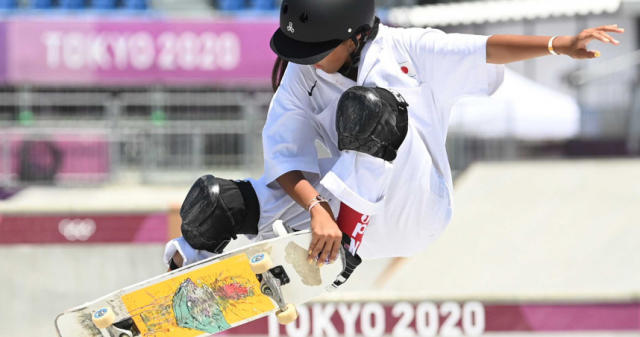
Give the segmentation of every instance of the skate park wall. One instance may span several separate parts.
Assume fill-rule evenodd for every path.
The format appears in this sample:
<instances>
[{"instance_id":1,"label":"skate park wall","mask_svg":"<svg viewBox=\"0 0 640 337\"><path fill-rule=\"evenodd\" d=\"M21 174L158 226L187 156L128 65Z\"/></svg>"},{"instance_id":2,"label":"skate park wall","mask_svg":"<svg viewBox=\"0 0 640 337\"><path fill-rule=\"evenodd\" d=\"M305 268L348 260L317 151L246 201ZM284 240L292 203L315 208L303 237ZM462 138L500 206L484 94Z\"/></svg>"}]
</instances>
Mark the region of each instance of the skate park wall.
<instances>
[{"instance_id":1,"label":"skate park wall","mask_svg":"<svg viewBox=\"0 0 640 337\"><path fill-rule=\"evenodd\" d=\"M456 181L454 219L442 237L422 254L412 258L366 261L342 290L301 308L301 320L295 325L283 329L268 318L229 333L238 335L305 336L359 335L368 336L393 335L489 335L512 336L534 333L538 336L636 336L640 335L640 228L637 224L640 194L640 161L636 160L477 163ZM93 236L84 241L78 239L86 230L71 231L74 242L59 234L68 241L12 242L5 238L17 230L9 231L0 219L0 288L5 307L0 318L0 336L55 336L53 321L57 313L161 273L166 269L161 260L163 241L169 230L161 226L171 221L167 218L159 224L136 227L145 231L162 230L162 236L135 235L108 240ZM17 214L34 216L32 220L57 219L58 223L21 223L25 228L32 225L44 232L51 226L60 231L60 217L82 214L137 214L139 223L149 214L156 218L184 197L184 189L151 191L158 204L123 202L123 197L114 197L109 207L75 190L57 194L44 188L17 196L0 204L3 219L15 218ZM96 225L117 223L97 219ZM154 237L144 242L135 240L141 237ZM146 199L139 190L135 196ZM85 189L82 193L98 193Z\"/></svg>"},{"instance_id":2,"label":"skate park wall","mask_svg":"<svg viewBox=\"0 0 640 337\"><path fill-rule=\"evenodd\" d=\"M0 201L0 253L2 257L0 279L1 296L11 310L2 310L0 336L55 336L54 317L63 311L94 299L125 286L133 284L159 274L166 270L162 260L164 242L178 233L179 217L176 207L184 197L185 187L157 187L125 185L114 185L92 188L34 187L20 191L9 199Z\"/></svg>"}]
</instances>

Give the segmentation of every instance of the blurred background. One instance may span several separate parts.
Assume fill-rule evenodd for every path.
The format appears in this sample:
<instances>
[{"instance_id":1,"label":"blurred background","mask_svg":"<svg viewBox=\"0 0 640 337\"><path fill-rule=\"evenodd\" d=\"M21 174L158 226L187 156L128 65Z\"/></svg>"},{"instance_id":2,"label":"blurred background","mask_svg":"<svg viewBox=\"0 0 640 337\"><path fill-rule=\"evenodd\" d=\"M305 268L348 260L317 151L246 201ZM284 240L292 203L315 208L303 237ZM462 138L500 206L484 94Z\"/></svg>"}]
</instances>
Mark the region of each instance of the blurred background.
<instances>
[{"instance_id":1,"label":"blurred background","mask_svg":"<svg viewBox=\"0 0 640 337\"><path fill-rule=\"evenodd\" d=\"M54 317L62 311L163 272L161 257L165 241L180 234L177 210L192 181L205 172L228 178L259 177L262 172L261 131L272 94L270 79L274 56L267 41L278 25L278 0L0 0L0 299L0 336L54 336ZM468 98L455 105L447 145L455 179L455 216L444 236L419 257L367 261L343 291L301 308L298 323L280 328L269 318L232 330L229 334L282 336L480 336L640 336L640 102L638 74L640 59L640 0L492 0L464 1L378 0L378 15L386 25L433 27L449 32L480 34L575 35L585 28L616 23L626 29L619 47L593 43L603 56L593 61L576 61L561 55L508 65L503 87L491 98Z\"/></svg>"}]
</instances>

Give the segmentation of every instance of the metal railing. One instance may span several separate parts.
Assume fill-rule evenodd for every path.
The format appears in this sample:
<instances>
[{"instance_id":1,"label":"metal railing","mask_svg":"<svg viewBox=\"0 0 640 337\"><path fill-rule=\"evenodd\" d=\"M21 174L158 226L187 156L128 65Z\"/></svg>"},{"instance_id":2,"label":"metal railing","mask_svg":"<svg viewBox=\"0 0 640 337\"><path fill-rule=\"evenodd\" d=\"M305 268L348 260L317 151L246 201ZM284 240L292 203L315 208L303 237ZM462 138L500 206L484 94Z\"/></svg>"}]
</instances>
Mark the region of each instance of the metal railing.
<instances>
[{"instance_id":1,"label":"metal railing","mask_svg":"<svg viewBox=\"0 0 640 337\"><path fill-rule=\"evenodd\" d=\"M41 91L24 88L11 92L0 93L0 186L16 186L34 183L84 185L111 181L132 172L136 172L136 181L148 183L165 182L180 182L193 179L194 174L216 170L229 171L233 175L255 175L262 171L261 132L271 94L266 91L250 92L246 91L224 92L195 89L191 90L107 91L88 92L69 90L54 91L49 89Z\"/></svg>"},{"instance_id":2,"label":"metal railing","mask_svg":"<svg viewBox=\"0 0 640 337\"><path fill-rule=\"evenodd\" d=\"M0 187L10 187L34 184L81 185L123 181L135 183L188 183L201 174L207 172L230 178L257 177L263 170L261 133L272 93L266 89L216 91L210 88L105 88L92 90L69 88L23 88L0 88ZM447 147L453 173L461 172L476 160L510 160L541 156L530 148L537 145L511 138L481 139L450 131ZM619 116L610 123L602 122L603 114L596 111L592 123L599 127L626 119ZM635 119L629 125L631 133L630 143L637 144L639 125ZM583 135L588 126L588 112L583 111ZM610 107L606 116L614 116ZM553 155L563 155L557 151Z\"/></svg>"}]
</instances>

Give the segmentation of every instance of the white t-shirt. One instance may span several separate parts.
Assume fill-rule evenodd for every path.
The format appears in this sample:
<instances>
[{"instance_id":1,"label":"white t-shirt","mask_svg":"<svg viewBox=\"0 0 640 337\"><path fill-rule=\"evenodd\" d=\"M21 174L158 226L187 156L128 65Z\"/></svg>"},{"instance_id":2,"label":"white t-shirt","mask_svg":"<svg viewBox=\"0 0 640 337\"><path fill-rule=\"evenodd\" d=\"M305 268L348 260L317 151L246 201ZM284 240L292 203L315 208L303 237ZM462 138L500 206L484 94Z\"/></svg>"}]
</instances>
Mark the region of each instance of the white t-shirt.
<instances>
[{"instance_id":1,"label":"white t-shirt","mask_svg":"<svg viewBox=\"0 0 640 337\"><path fill-rule=\"evenodd\" d=\"M274 180L283 174L295 170L303 171L313 184L330 194L325 196L335 199L331 203L336 213L340 200L361 213L373 215L359 251L361 257L370 258L412 255L426 248L428 244L440 235L450 220L452 209L452 178L445 147L446 136L451 108L458 99L466 95L488 95L494 92L502 82L504 68L486 63L486 36L446 34L438 30L392 28L380 25L378 36L363 48L357 83L339 74L329 74L310 66L289 64L280 86L272 100L263 133L265 175L258 180L252 180L261 206L261 225L283 217L284 210L294 206ZM400 93L409 104L409 131L392 164L362 153L338 150L335 123L337 102L344 91L355 85L387 88ZM320 141L330 152L331 158L319 161L315 141Z\"/></svg>"}]
</instances>

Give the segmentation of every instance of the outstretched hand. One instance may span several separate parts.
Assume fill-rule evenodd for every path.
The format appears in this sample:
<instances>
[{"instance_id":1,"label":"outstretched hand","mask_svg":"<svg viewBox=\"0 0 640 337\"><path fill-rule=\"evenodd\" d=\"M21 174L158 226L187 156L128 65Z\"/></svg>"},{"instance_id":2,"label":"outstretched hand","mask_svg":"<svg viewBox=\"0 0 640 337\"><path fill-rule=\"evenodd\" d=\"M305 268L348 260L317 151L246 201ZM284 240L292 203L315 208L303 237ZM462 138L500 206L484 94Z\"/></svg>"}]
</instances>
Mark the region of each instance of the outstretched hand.
<instances>
[{"instance_id":1,"label":"outstretched hand","mask_svg":"<svg viewBox=\"0 0 640 337\"><path fill-rule=\"evenodd\" d=\"M591 50L587 49L587 45L594 40L598 40L602 42L615 45L620 45L619 41L612 37L609 33L624 33L624 29L614 25L601 26L599 27L586 29L577 35L575 36L569 36L559 37L556 39L557 47L554 42L554 47L559 53L567 55L575 59L590 59L599 57L601 53L597 50Z\"/></svg>"}]
</instances>

